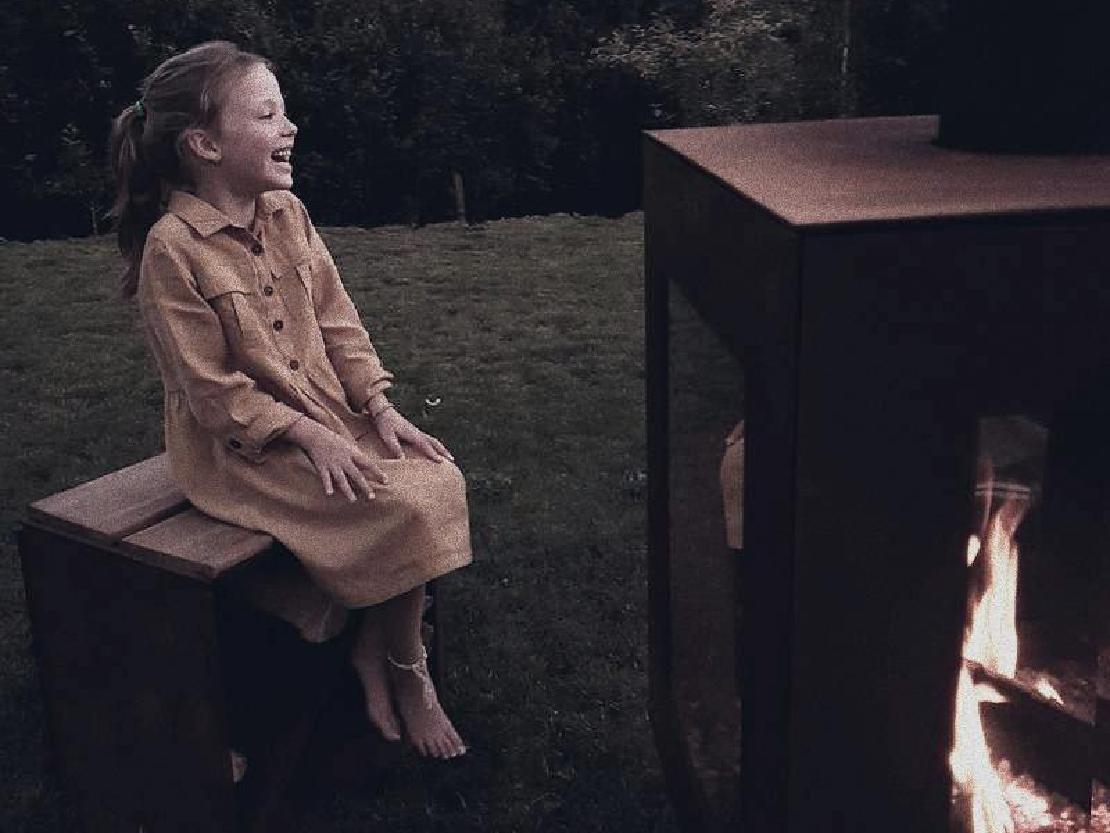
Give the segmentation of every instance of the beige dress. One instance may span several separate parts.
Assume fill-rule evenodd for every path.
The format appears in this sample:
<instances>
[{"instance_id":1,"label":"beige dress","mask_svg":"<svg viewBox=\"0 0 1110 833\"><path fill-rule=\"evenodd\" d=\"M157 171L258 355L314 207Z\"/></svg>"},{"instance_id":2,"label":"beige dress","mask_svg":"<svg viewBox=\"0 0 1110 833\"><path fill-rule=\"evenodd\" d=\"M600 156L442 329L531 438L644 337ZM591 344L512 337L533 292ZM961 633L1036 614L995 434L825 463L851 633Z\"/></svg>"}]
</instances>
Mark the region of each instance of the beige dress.
<instances>
[{"instance_id":1,"label":"beige dress","mask_svg":"<svg viewBox=\"0 0 1110 833\"><path fill-rule=\"evenodd\" d=\"M352 609L380 602L471 562L465 480L453 462L436 463L410 451L406 459L391 459L366 413L383 405L392 375L383 368L327 250L299 200L286 190L260 195L252 229L234 226L222 212L191 193L173 192L167 212L151 230L144 249L137 295L145 332L164 384L165 442L171 467L186 496L199 510L230 523L270 533L294 554L322 596ZM379 463L390 479L373 501L350 502L337 490L328 497L307 454L280 435L304 414L354 441Z\"/></svg>"}]
</instances>

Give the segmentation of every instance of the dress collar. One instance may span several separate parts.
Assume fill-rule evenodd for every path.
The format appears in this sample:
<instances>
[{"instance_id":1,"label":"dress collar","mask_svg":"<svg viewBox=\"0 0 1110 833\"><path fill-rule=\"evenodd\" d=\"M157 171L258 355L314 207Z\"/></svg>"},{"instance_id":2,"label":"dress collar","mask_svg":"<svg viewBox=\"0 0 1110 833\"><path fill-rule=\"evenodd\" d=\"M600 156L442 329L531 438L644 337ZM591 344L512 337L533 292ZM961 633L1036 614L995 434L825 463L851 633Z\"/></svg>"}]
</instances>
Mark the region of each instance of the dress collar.
<instances>
[{"instance_id":1,"label":"dress collar","mask_svg":"<svg viewBox=\"0 0 1110 833\"><path fill-rule=\"evenodd\" d=\"M180 218L193 228L201 237L207 237L234 224L222 211L196 195L182 190L176 190L171 193L167 210ZM259 195L256 200L255 211L256 219L268 220L274 213L283 209L285 201L280 199L281 192L271 191Z\"/></svg>"}]
</instances>

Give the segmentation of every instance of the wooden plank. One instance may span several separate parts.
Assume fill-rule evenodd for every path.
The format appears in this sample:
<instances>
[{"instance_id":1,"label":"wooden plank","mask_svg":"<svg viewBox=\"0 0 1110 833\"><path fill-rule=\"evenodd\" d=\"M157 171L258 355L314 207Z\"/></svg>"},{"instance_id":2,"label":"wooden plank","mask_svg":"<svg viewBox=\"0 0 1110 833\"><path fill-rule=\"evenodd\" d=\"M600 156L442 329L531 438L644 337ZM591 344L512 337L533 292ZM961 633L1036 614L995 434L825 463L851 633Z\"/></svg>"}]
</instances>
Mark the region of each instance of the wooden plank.
<instances>
[{"instance_id":1,"label":"wooden plank","mask_svg":"<svg viewBox=\"0 0 1110 833\"><path fill-rule=\"evenodd\" d=\"M1105 777L1100 771L1100 762L1096 756L1097 742L1094 726L1014 679L993 673L978 663L965 659L964 663L976 684L988 683L1008 699L1004 703L985 702L980 707L989 746L993 752L1010 760L1015 772L1029 774L1041 785L1066 796L1073 802L1089 811L1091 779L1097 776Z\"/></svg>"},{"instance_id":2,"label":"wooden plank","mask_svg":"<svg viewBox=\"0 0 1110 833\"><path fill-rule=\"evenodd\" d=\"M28 510L28 518L51 528L75 533L101 542L112 543L134 532L164 519L187 506L186 498L173 480L166 454L162 454L32 503Z\"/></svg>"},{"instance_id":3,"label":"wooden plank","mask_svg":"<svg viewBox=\"0 0 1110 833\"><path fill-rule=\"evenodd\" d=\"M186 576L208 582L214 581L232 569L269 550L274 543L273 536L224 523L204 514L192 507L151 526L129 535L120 542L120 549L126 554L146 563Z\"/></svg>"}]
</instances>

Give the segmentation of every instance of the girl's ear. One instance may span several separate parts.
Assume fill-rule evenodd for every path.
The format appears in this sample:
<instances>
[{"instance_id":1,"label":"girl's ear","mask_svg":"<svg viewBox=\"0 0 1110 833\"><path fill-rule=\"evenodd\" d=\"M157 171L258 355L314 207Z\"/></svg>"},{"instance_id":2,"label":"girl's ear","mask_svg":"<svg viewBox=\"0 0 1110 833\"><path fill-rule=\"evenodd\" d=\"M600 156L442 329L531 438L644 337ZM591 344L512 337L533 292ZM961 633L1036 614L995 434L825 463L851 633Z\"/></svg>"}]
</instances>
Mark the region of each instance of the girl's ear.
<instances>
[{"instance_id":1,"label":"girl's ear","mask_svg":"<svg viewBox=\"0 0 1110 833\"><path fill-rule=\"evenodd\" d=\"M192 154L202 161L215 165L220 163L222 159L222 151L209 133L201 128L192 128L183 132L183 138L185 146Z\"/></svg>"}]
</instances>

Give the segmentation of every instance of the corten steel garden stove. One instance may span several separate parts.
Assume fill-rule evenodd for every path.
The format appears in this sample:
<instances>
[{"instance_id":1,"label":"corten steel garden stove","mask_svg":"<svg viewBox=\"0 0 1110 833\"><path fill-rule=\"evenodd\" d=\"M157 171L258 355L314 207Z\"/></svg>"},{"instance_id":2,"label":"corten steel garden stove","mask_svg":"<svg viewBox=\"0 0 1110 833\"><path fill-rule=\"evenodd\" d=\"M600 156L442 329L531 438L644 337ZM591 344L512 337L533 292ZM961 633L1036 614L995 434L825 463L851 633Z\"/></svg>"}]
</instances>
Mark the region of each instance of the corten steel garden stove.
<instances>
[{"instance_id":1,"label":"corten steel garden stove","mask_svg":"<svg viewBox=\"0 0 1110 833\"><path fill-rule=\"evenodd\" d=\"M965 791L966 766L951 763L958 682L966 678L976 697L960 715L979 715L995 769L1004 757L1003 787L1027 786L1090 813L1093 781L1110 781L1106 572L1110 541L1110 156L991 155L939 147L935 117L902 117L662 131L647 135L645 194L650 495L652 717L669 783L692 824L738 820L744 833L955 833L999 809ZM975 603L1016 583L1009 618L1017 635L1016 664L965 641ZM721 456L744 419L741 550L729 549L722 490L729 474Z\"/></svg>"}]
</instances>

